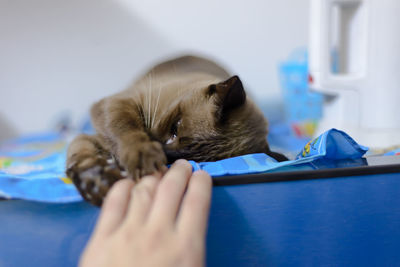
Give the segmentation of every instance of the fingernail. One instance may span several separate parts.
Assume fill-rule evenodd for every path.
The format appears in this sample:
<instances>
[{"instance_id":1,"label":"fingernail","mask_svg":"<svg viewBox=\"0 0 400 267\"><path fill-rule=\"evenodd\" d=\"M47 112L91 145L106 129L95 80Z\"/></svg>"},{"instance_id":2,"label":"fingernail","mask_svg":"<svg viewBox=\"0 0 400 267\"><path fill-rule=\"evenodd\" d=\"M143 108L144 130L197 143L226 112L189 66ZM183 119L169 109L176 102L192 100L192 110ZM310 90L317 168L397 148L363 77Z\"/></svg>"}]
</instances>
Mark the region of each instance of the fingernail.
<instances>
[{"instance_id":1,"label":"fingernail","mask_svg":"<svg viewBox=\"0 0 400 267\"><path fill-rule=\"evenodd\" d=\"M187 160L183 159L179 159L175 161L174 164L175 166L175 164L178 165L185 165L190 164Z\"/></svg>"}]
</instances>

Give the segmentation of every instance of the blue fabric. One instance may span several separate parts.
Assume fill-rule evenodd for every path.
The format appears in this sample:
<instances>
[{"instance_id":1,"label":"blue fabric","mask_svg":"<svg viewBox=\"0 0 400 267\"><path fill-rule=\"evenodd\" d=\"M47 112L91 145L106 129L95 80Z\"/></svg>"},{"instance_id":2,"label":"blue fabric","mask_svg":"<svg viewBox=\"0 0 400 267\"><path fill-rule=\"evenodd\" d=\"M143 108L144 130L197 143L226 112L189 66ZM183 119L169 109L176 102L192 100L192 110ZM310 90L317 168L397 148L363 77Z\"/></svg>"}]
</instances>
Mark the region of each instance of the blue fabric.
<instances>
[{"instance_id":1,"label":"blue fabric","mask_svg":"<svg viewBox=\"0 0 400 267\"><path fill-rule=\"evenodd\" d=\"M0 148L0 197L7 198L14 198L48 202L68 202L81 201L82 199L69 178L65 177L65 167L67 142L63 136L55 134L31 136L4 143ZM251 154L222 160L215 162L204 162L198 163L191 161L194 170L205 169L212 177L265 172L285 168L289 166L301 169L307 164L323 164L324 160L328 161L334 159L355 159L360 158L367 152L368 148L357 144L352 138L342 131L331 129L315 139L308 142L293 161L278 162L265 154Z\"/></svg>"},{"instance_id":2,"label":"blue fabric","mask_svg":"<svg viewBox=\"0 0 400 267\"><path fill-rule=\"evenodd\" d=\"M65 177L65 171L66 151L67 143L64 137L58 134L51 134L33 135L13 140L3 144L0 148L0 197L22 199L49 202L68 202L81 201L82 199L69 178Z\"/></svg>"}]
</instances>

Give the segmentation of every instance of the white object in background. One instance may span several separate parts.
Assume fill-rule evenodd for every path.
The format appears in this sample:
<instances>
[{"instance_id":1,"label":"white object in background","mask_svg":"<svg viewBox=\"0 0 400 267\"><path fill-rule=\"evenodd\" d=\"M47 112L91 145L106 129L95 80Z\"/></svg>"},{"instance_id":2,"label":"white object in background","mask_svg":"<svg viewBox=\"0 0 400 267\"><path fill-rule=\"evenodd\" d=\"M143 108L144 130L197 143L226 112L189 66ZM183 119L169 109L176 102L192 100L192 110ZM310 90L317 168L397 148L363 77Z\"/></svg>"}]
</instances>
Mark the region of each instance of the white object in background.
<instances>
[{"instance_id":1,"label":"white object in background","mask_svg":"<svg viewBox=\"0 0 400 267\"><path fill-rule=\"evenodd\" d=\"M353 137L359 143L375 148L381 148L400 144L400 1L396 0L311 0L309 58L310 88L325 95L324 116L320 124L317 134L334 127L345 131Z\"/></svg>"}]
</instances>

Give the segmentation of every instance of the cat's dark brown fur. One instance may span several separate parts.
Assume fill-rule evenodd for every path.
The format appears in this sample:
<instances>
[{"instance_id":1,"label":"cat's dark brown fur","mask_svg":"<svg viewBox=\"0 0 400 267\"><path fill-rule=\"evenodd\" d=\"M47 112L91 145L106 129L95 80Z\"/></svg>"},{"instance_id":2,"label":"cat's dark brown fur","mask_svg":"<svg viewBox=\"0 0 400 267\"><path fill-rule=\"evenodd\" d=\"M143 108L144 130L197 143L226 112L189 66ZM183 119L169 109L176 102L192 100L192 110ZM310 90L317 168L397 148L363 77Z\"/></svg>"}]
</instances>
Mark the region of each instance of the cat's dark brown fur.
<instances>
[{"instance_id":1,"label":"cat's dark brown fur","mask_svg":"<svg viewBox=\"0 0 400 267\"><path fill-rule=\"evenodd\" d=\"M101 204L102 200L109 188L116 180L128 177L136 179L159 170L168 162L181 158L198 161L212 161L245 154L262 152L284 161L284 156L270 151L266 138L267 134L267 123L261 112L246 95L241 82L237 76L231 77L223 68L208 60L191 56L186 56L157 65L130 87L115 95L105 98L93 105L91 112L92 122L97 133L93 136L79 135L68 148L67 172L85 199L97 205Z\"/></svg>"}]
</instances>

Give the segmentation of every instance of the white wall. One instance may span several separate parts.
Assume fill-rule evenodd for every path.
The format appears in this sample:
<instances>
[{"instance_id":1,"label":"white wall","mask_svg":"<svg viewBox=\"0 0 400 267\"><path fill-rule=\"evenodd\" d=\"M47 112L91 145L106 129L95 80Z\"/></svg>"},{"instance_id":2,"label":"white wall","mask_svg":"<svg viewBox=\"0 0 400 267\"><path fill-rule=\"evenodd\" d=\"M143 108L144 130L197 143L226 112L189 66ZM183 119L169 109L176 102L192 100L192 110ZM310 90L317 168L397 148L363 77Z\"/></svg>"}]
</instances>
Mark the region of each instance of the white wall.
<instances>
[{"instance_id":1,"label":"white wall","mask_svg":"<svg viewBox=\"0 0 400 267\"><path fill-rule=\"evenodd\" d=\"M84 115L93 101L122 89L136 76L159 59L183 52L196 52L214 57L243 79L253 94L261 101L269 101L280 97L277 73L277 66L294 48L307 45L308 0L275 0L219 1L207 0L197 1L179 0L161 1L117 0L113 1L101 0L0 0L0 137L43 130L48 128L55 116L63 111L70 111L76 121Z\"/></svg>"}]
</instances>

